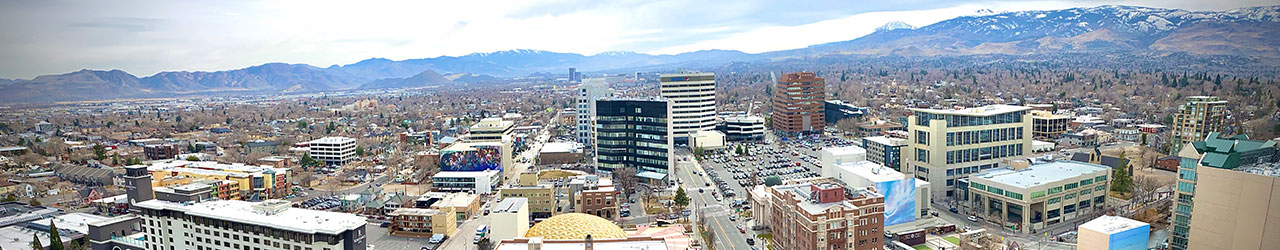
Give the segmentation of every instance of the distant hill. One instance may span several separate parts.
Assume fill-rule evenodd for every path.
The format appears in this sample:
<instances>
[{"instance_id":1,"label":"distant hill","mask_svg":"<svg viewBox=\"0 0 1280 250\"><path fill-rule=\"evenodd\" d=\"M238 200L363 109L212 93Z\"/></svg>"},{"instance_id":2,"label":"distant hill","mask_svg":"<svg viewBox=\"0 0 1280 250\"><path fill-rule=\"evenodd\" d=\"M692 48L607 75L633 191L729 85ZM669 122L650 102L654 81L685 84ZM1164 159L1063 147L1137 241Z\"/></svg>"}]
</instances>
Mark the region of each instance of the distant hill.
<instances>
[{"instance_id":1,"label":"distant hill","mask_svg":"<svg viewBox=\"0 0 1280 250\"><path fill-rule=\"evenodd\" d=\"M373 89L396 88L406 88L430 86L437 86L451 83L451 80L447 79L439 74L431 70L427 70L411 77L405 78L387 78L376 80L363 84L358 87L360 89Z\"/></svg>"},{"instance_id":2,"label":"distant hill","mask_svg":"<svg viewBox=\"0 0 1280 250\"><path fill-rule=\"evenodd\" d=\"M1280 59L1280 6L1253 7L1219 11L1201 11L1109 5L1089 8L994 13L987 10L976 16L963 16L916 28L901 22L890 22L868 35L851 40L810 46L805 48L752 54L731 50L708 50L669 55L654 55L622 51L613 51L590 55L533 50L513 50L418 59L396 60L373 58L346 65L335 65L324 68L300 64L271 63L234 70L207 72L163 72L140 78L119 70L83 70L66 74L40 76L30 80L0 80L0 103L43 102L185 95L215 92L253 93L280 93L347 89L391 88L473 83L496 82L509 77L526 76L561 77L570 66L589 74L608 72L668 71L682 68L747 67L752 63L775 62L807 57L852 55L875 56L915 56L996 54L1015 55L1078 53L1110 53L1220 55Z\"/></svg>"},{"instance_id":3,"label":"distant hill","mask_svg":"<svg viewBox=\"0 0 1280 250\"><path fill-rule=\"evenodd\" d=\"M1077 8L1058 10L1010 12L991 15L958 17L915 29L884 29L854 40L818 45L799 50L787 51L793 54L829 53L844 53L878 55L915 55L919 56L957 54L1021 54L1061 52L1116 51L1186 52L1192 54L1217 54L1270 57L1280 57L1280 28L1280 6L1242 8L1218 12L1107 5L1090 8Z\"/></svg>"}]
</instances>

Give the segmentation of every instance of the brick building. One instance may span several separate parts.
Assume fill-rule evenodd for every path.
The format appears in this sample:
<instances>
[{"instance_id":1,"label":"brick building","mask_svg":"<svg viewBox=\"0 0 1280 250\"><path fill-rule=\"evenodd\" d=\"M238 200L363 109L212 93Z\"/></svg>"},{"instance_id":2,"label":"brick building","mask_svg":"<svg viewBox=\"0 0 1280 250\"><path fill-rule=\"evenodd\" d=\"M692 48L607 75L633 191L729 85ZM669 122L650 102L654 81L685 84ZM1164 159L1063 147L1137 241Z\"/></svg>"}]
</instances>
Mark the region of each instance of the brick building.
<instances>
[{"instance_id":1,"label":"brick building","mask_svg":"<svg viewBox=\"0 0 1280 250\"><path fill-rule=\"evenodd\" d=\"M800 134L821 133L825 124L825 80L811 72L797 72L785 74L778 79L773 89L772 110L772 121L773 129L782 133L795 135Z\"/></svg>"},{"instance_id":2,"label":"brick building","mask_svg":"<svg viewBox=\"0 0 1280 250\"><path fill-rule=\"evenodd\" d=\"M767 188L771 194L769 221L772 238L778 249L807 250L838 250L859 249L876 250L884 248L883 236L884 220L884 197L869 188L854 188L846 187L830 179L820 178L785 184Z\"/></svg>"}]
</instances>

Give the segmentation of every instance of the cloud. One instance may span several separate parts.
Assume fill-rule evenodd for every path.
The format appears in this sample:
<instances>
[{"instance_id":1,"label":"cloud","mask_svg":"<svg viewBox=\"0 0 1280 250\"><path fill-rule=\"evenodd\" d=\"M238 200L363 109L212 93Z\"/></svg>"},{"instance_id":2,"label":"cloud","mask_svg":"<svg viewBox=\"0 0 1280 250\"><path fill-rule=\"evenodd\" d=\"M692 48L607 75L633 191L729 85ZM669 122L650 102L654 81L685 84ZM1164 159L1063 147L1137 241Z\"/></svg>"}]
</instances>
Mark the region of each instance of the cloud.
<instances>
[{"instance_id":1,"label":"cloud","mask_svg":"<svg viewBox=\"0 0 1280 250\"><path fill-rule=\"evenodd\" d=\"M0 54L0 78L29 78L43 74L57 74L83 69L122 69L141 76L169 70L225 70L272 62L302 63L320 66L353 63L366 58L412 59L514 49L533 49L590 54L608 51L634 51L654 53L676 53L708 49L733 49L755 52L803 47L808 45L853 39L889 21L903 21L913 25L922 26L985 8L999 10L1049 9L1106 4L1124 4L1214 10L1273 3L1262 1L1053 1L1048 2L911 0L895 1L816 0L803 2L770 0L631 0L609 1L576 0L378 1L290 0L244 1L166 1L134 0L81 2L52 0L48 1L0 1Z\"/></svg>"}]
</instances>

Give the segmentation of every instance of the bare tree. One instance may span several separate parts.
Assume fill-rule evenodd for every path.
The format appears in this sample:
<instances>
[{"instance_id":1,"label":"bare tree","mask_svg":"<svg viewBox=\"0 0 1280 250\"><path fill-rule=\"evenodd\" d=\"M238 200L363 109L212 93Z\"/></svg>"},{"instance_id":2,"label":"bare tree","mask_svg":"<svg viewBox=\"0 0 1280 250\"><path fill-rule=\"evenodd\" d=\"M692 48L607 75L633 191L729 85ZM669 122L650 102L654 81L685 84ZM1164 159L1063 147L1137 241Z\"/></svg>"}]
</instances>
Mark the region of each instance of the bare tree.
<instances>
[{"instance_id":1,"label":"bare tree","mask_svg":"<svg viewBox=\"0 0 1280 250\"><path fill-rule=\"evenodd\" d=\"M637 193L638 181L636 175L636 169L628 167L624 167L619 169L614 172L613 177L614 184L625 191L624 193L629 199L631 194Z\"/></svg>"}]
</instances>

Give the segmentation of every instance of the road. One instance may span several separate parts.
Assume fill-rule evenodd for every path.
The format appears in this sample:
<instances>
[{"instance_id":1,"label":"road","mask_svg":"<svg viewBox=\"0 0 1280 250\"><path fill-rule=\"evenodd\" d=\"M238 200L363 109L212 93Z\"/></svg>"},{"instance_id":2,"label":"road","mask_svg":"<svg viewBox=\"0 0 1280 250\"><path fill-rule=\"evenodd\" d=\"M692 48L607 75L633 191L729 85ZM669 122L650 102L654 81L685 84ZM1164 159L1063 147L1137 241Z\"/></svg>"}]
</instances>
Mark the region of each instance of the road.
<instances>
[{"instance_id":1,"label":"road","mask_svg":"<svg viewBox=\"0 0 1280 250\"><path fill-rule=\"evenodd\" d=\"M709 190L705 192L696 192L701 189L714 189L705 185L711 180L698 176L691 171L695 169L700 169L700 165L696 162L689 160L679 160L677 168L677 177L682 181L682 185L691 198L690 206L694 212L690 217L696 221L703 212L711 221L707 222L708 228L698 230L709 230L714 233L713 245L718 249L743 250L749 250L753 247L745 243L746 239L751 236L741 233L736 229L740 221L729 221L732 210L725 202L717 202L712 195L713 190ZM679 159L692 159L692 155L679 155Z\"/></svg>"}]
</instances>

